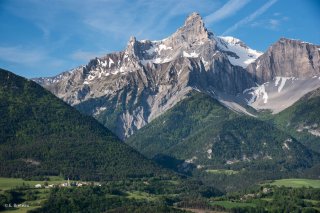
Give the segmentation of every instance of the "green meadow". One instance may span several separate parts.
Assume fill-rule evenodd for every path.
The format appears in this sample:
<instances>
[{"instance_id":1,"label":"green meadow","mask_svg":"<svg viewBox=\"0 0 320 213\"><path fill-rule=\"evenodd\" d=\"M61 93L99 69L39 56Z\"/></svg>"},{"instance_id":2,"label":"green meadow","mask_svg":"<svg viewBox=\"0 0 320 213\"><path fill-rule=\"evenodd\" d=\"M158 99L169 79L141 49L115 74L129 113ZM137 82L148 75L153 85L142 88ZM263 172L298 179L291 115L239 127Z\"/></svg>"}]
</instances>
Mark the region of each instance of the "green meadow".
<instances>
[{"instance_id":1,"label":"green meadow","mask_svg":"<svg viewBox=\"0 0 320 213\"><path fill-rule=\"evenodd\" d=\"M48 181L34 181L24 180L20 178L8 178L0 177L0 190L5 190L12 189L16 187L22 186L24 184L33 187L37 184L42 184L42 185L46 182L49 184L59 184L67 181L62 179L64 178L62 178L55 176L51 176Z\"/></svg>"},{"instance_id":2,"label":"green meadow","mask_svg":"<svg viewBox=\"0 0 320 213\"><path fill-rule=\"evenodd\" d=\"M305 187L320 188L320 180L310 179L279 179L281 180L276 180L271 183L271 185L278 186L290 187L297 188Z\"/></svg>"},{"instance_id":3,"label":"green meadow","mask_svg":"<svg viewBox=\"0 0 320 213\"><path fill-rule=\"evenodd\" d=\"M24 186L29 186L30 188L34 188L35 185L38 184L44 185L45 183L50 184L58 184L66 182L63 178L55 176L50 176L48 181L36 181L24 180L21 178L10 178L0 177L0 194L5 192L7 190L13 189ZM50 190L48 189L41 188L41 189L29 189L32 191L36 193L37 195L37 199L32 201L27 201L23 203L29 207L24 207L12 208L5 211L1 211L4 213L25 213L30 210L40 207L42 203L46 200L49 194Z\"/></svg>"},{"instance_id":4,"label":"green meadow","mask_svg":"<svg viewBox=\"0 0 320 213\"><path fill-rule=\"evenodd\" d=\"M214 201L210 204L213 205L215 205L225 207L223 208L229 209L237 207L256 207L256 204L252 203L239 202L227 201Z\"/></svg>"},{"instance_id":5,"label":"green meadow","mask_svg":"<svg viewBox=\"0 0 320 213\"><path fill-rule=\"evenodd\" d=\"M240 172L238 171L233 170L219 169L209 169L205 171L208 173L215 174L219 174L232 175L237 174Z\"/></svg>"}]
</instances>

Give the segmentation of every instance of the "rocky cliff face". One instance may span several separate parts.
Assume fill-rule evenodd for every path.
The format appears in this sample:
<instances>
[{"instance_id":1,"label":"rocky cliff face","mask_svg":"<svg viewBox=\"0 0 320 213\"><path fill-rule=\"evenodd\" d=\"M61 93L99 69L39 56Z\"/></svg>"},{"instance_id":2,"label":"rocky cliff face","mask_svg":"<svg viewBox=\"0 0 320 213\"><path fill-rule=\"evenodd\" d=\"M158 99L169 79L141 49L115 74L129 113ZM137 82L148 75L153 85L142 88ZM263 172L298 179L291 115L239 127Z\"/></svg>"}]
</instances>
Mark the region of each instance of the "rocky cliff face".
<instances>
[{"instance_id":1,"label":"rocky cliff face","mask_svg":"<svg viewBox=\"0 0 320 213\"><path fill-rule=\"evenodd\" d=\"M248 66L247 70L256 77L256 81L260 84L271 80L278 76L285 77L308 78L315 76L320 75L320 46L297 40L282 38L275 43L262 55L253 63Z\"/></svg>"},{"instance_id":2,"label":"rocky cliff face","mask_svg":"<svg viewBox=\"0 0 320 213\"><path fill-rule=\"evenodd\" d=\"M275 43L262 55L254 62L247 67L248 72L255 76L255 82L257 82L258 86L245 90L245 94L249 93L250 99L247 103L256 109L265 109L270 110L274 113L277 113L292 105L307 93L320 87L320 46L297 40L282 38Z\"/></svg>"},{"instance_id":3,"label":"rocky cliff face","mask_svg":"<svg viewBox=\"0 0 320 213\"><path fill-rule=\"evenodd\" d=\"M251 91L241 95L246 88L254 88L257 83L261 84L279 74L285 74L290 76L290 72L294 74L299 73L299 68L303 67L308 73L319 72L319 54L315 55L316 48L307 44L289 44L293 47L287 47L287 43L281 40L264 54L251 49L238 39L231 37L219 37L207 30L201 17L196 13L192 13L186 20L183 26L168 38L157 41L142 40L138 41L135 37L131 37L124 51L108 54L104 57L92 59L86 66L79 67L51 78L33 79L70 105L74 106L82 112L93 116L123 139L125 139L183 99L192 90L197 90L211 95L227 106L237 111L247 112L238 103L246 103L244 99L250 96L251 100L258 100L256 93ZM295 60L280 62L298 54L300 67L291 64L297 61ZM309 63L313 62L306 68L302 65L305 63ZM307 59L301 58L307 55ZM258 62L254 61L259 57Z\"/></svg>"}]
</instances>

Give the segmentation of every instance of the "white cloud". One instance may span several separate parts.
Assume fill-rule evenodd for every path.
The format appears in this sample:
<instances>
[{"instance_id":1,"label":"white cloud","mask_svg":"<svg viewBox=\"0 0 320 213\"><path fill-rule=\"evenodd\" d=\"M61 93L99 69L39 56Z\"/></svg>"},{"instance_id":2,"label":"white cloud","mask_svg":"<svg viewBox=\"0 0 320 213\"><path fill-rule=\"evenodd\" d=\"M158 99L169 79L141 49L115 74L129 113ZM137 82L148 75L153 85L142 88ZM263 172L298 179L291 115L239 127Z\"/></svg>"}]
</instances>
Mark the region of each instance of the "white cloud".
<instances>
[{"instance_id":1,"label":"white cloud","mask_svg":"<svg viewBox=\"0 0 320 213\"><path fill-rule=\"evenodd\" d=\"M277 2L277 0L271 0L269 1L253 13L241 20L226 30L223 34L224 35L226 35L236 30L240 27L246 24L251 22L257 18L259 16L269 9L273 4Z\"/></svg>"},{"instance_id":2,"label":"white cloud","mask_svg":"<svg viewBox=\"0 0 320 213\"><path fill-rule=\"evenodd\" d=\"M251 0L230 0L219 9L213 13L205 17L205 21L207 24L211 24L215 22L217 22L226 18L230 16L235 15L235 13L246 5Z\"/></svg>"}]
</instances>

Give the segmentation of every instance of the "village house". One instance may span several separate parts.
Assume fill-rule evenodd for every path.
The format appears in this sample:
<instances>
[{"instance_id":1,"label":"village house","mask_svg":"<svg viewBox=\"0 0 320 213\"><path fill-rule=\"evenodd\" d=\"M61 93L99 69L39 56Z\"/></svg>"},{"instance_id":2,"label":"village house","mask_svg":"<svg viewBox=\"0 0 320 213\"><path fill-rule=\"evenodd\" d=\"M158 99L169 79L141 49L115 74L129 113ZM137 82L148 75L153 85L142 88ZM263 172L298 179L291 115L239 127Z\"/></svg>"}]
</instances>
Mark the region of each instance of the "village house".
<instances>
[{"instance_id":1,"label":"village house","mask_svg":"<svg viewBox=\"0 0 320 213\"><path fill-rule=\"evenodd\" d=\"M41 184L37 184L36 183L35 188L42 188L42 185Z\"/></svg>"}]
</instances>

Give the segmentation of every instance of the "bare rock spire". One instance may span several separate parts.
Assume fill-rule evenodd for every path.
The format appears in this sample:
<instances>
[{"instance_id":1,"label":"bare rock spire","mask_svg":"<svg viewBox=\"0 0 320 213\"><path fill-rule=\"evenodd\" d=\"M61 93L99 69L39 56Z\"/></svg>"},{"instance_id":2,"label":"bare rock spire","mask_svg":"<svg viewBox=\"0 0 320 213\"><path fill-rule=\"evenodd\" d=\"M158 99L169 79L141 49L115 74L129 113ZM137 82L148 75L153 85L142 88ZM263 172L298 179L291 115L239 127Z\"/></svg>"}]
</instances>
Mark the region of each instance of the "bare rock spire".
<instances>
[{"instance_id":1,"label":"bare rock spire","mask_svg":"<svg viewBox=\"0 0 320 213\"><path fill-rule=\"evenodd\" d=\"M135 37L133 36L131 36L127 45L127 49L126 50L129 55L134 56L136 55L137 51L137 41Z\"/></svg>"},{"instance_id":2,"label":"bare rock spire","mask_svg":"<svg viewBox=\"0 0 320 213\"><path fill-rule=\"evenodd\" d=\"M195 13L190 14L185 21L184 25L176 32L174 36L182 38L185 41L189 43L206 39L209 37L209 34L206 28L202 18L199 14L194 12Z\"/></svg>"}]
</instances>

